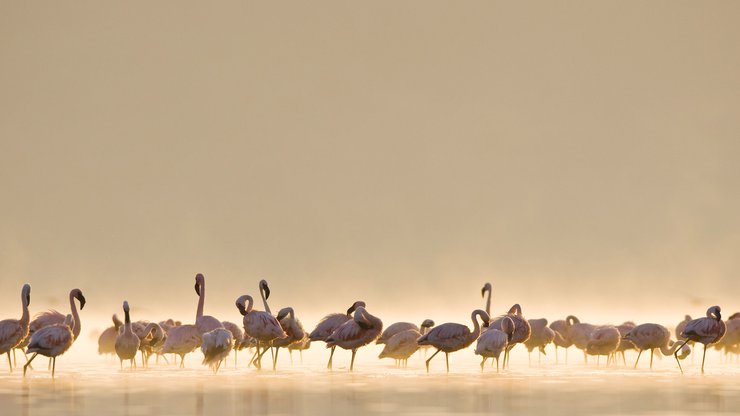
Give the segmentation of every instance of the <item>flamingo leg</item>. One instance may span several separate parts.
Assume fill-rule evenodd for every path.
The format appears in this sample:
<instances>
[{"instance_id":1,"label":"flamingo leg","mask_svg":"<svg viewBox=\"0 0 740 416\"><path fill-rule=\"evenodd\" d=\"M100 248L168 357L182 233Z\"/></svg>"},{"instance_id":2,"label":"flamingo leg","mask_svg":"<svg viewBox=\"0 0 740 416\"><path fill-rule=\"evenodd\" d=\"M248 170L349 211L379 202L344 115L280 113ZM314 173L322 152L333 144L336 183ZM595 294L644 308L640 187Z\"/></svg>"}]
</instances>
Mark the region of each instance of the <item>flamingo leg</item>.
<instances>
[{"instance_id":1,"label":"flamingo leg","mask_svg":"<svg viewBox=\"0 0 740 416\"><path fill-rule=\"evenodd\" d=\"M290 364L293 365L293 360L292 351L294 350L290 349L289 350L290 360Z\"/></svg>"},{"instance_id":2,"label":"flamingo leg","mask_svg":"<svg viewBox=\"0 0 740 416\"><path fill-rule=\"evenodd\" d=\"M250 360L249 365L255 365L256 368L255 360L259 353L259 342L256 347L256 351Z\"/></svg>"},{"instance_id":3,"label":"flamingo leg","mask_svg":"<svg viewBox=\"0 0 740 416\"><path fill-rule=\"evenodd\" d=\"M704 344L703 354L702 361L702 365L701 369L703 375L704 373L704 368L705 358L706 354L707 344Z\"/></svg>"},{"instance_id":4,"label":"flamingo leg","mask_svg":"<svg viewBox=\"0 0 740 416\"><path fill-rule=\"evenodd\" d=\"M278 355L279 351L279 347L276 347L275 350L275 352L273 364L273 371L277 370L276 369Z\"/></svg>"},{"instance_id":5,"label":"flamingo leg","mask_svg":"<svg viewBox=\"0 0 740 416\"><path fill-rule=\"evenodd\" d=\"M440 351L438 348L437 350L430 358L426 360L426 367L427 373L429 372L429 368L430 362Z\"/></svg>"},{"instance_id":6,"label":"flamingo leg","mask_svg":"<svg viewBox=\"0 0 740 416\"><path fill-rule=\"evenodd\" d=\"M27 369L30 366L31 362L35 359L38 354L39 353L34 353L31 358L27 362L24 366L24 377L25 377Z\"/></svg>"},{"instance_id":7,"label":"flamingo leg","mask_svg":"<svg viewBox=\"0 0 740 416\"><path fill-rule=\"evenodd\" d=\"M499 372L499 357L496 357L496 368L498 374Z\"/></svg>"},{"instance_id":8,"label":"flamingo leg","mask_svg":"<svg viewBox=\"0 0 740 416\"><path fill-rule=\"evenodd\" d=\"M484 356L480 365L481 367L481 371L485 370L484 369L484 366L487 359L488 358Z\"/></svg>"},{"instance_id":9,"label":"flamingo leg","mask_svg":"<svg viewBox=\"0 0 740 416\"><path fill-rule=\"evenodd\" d=\"M651 371L652 369L653 363L654 349L651 349L651 353L650 366Z\"/></svg>"},{"instance_id":10,"label":"flamingo leg","mask_svg":"<svg viewBox=\"0 0 740 416\"><path fill-rule=\"evenodd\" d=\"M447 352L445 352L446 364L447 373L449 373L449 353Z\"/></svg>"},{"instance_id":11,"label":"flamingo leg","mask_svg":"<svg viewBox=\"0 0 740 416\"><path fill-rule=\"evenodd\" d=\"M12 373L13 369L13 365L11 359L10 351L8 351L7 354L9 367L10 369L10 373Z\"/></svg>"},{"instance_id":12,"label":"flamingo leg","mask_svg":"<svg viewBox=\"0 0 740 416\"><path fill-rule=\"evenodd\" d=\"M685 345L687 341L678 341L684 343L680 346L682 347L677 347L675 353L674 351L674 356L681 372L682 375L683 373L683 372L681 364L679 359L678 358L678 354L681 348Z\"/></svg>"},{"instance_id":13,"label":"flamingo leg","mask_svg":"<svg viewBox=\"0 0 740 416\"><path fill-rule=\"evenodd\" d=\"M53 359L49 358L47 370L50 371L51 371L52 364L52 360Z\"/></svg>"},{"instance_id":14,"label":"flamingo leg","mask_svg":"<svg viewBox=\"0 0 740 416\"><path fill-rule=\"evenodd\" d=\"M14 347L13 350L13 366L17 368L16 350Z\"/></svg>"},{"instance_id":15,"label":"flamingo leg","mask_svg":"<svg viewBox=\"0 0 740 416\"><path fill-rule=\"evenodd\" d=\"M331 370L332 369L332 365L333 355L335 351L336 346L332 346L331 348L330 357L327 365L327 369Z\"/></svg>"},{"instance_id":16,"label":"flamingo leg","mask_svg":"<svg viewBox=\"0 0 740 416\"><path fill-rule=\"evenodd\" d=\"M626 362L625 351L622 351L621 354L623 359L623 363L626 368L627 363L626 365Z\"/></svg>"},{"instance_id":17,"label":"flamingo leg","mask_svg":"<svg viewBox=\"0 0 740 416\"><path fill-rule=\"evenodd\" d=\"M184 356L186 355L182 354L180 356L181 360L180 361L180 368L185 368L184 365Z\"/></svg>"},{"instance_id":18,"label":"flamingo leg","mask_svg":"<svg viewBox=\"0 0 740 416\"><path fill-rule=\"evenodd\" d=\"M638 353L638 356L635 363L634 367L636 370L642 351L644 350L640 349Z\"/></svg>"},{"instance_id":19,"label":"flamingo leg","mask_svg":"<svg viewBox=\"0 0 740 416\"><path fill-rule=\"evenodd\" d=\"M52 360L52 378L56 377L55 376L55 365L56 357L53 357Z\"/></svg>"},{"instance_id":20,"label":"flamingo leg","mask_svg":"<svg viewBox=\"0 0 740 416\"><path fill-rule=\"evenodd\" d=\"M350 372L354 371L353 370L353 366L357 349L355 348L356 349L352 349L352 355L351 359Z\"/></svg>"}]
</instances>

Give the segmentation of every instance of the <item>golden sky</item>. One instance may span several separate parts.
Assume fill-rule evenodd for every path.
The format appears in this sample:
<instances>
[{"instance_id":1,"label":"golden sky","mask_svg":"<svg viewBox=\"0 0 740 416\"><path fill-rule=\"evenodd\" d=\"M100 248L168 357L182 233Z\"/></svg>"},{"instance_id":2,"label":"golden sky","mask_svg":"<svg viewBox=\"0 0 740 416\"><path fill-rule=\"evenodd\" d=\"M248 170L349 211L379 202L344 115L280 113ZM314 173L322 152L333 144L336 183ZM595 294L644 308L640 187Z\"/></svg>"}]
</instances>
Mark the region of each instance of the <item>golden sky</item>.
<instances>
[{"instance_id":1,"label":"golden sky","mask_svg":"<svg viewBox=\"0 0 740 416\"><path fill-rule=\"evenodd\" d=\"M630 313L702 314L710 304L721 304L729 314L739 309L740 173L740 1L454 2L443 1L317 2L4 2L0 5L0 312L17 315L21 283L32 283L32 309L66 308L66 294L73 286L84 289L91 312L105 315L118 310L123 299L152 314L189 316L195 310L194 274L202 271L207 276L211 312L237 314L232 302L239 294L255 292L259 278L270 280L277 305L290 304L312 316L343 309L363 298L374 312L419 317L450 311L466 321L485 280L494 283L494 310L502 312L518 301L530 317L573 313L631 318Z\"/></svg>"}]
</instances>

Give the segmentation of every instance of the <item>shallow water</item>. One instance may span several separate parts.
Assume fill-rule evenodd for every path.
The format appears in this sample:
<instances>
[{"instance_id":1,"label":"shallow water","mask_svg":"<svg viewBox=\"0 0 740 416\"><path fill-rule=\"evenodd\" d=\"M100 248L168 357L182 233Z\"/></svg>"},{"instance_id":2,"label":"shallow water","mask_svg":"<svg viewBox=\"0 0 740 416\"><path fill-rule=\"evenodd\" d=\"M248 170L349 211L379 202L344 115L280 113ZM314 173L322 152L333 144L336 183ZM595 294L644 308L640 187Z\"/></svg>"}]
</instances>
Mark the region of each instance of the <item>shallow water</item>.
<instances>
[{"instance_id":1,"label":"shallow water","mask_svg":"<svg viewBox=\"0 0 740 416\"><path fill-rule=\"evenodd\" d=\"M740 410L740 364L707 364L707 374L702 376L696 363L686 360L686 374L681 375L671 359L656 360L655 370L648 370L648 360L641 361L641 369L597 366L578 363L571 350L571 364L547 362L528 364L525 351L518 351L511 368L498 374L488 365L483 373L470 349L451 355L451 374L444 373L444 357L440 354L432 364L432 373L426 374L420 357L414 356L406 369L395 368L391 361L372 360L370 351L359 353L354 374L347 371L348 353L337 351L334 371L325 370L326 350L317 347L306 354L306 364L281 362L276 373L269 369L258 371L242 364L235 370L233 360L216 375L198 363L198 353L193 353L186 361L187 368L179 369L172 365L151 365L150 369L120 370L118 361L96 356L87 362L79 357L58 358L56 379L52 380L42 357L34 361L36 368L24 379L21 371L0 374L0 400L3 415L143 415L147 414L220 415L322 415L326 414L377 415L392 414L425 415L464 414L619 415L739 414ZM244 350L238 358L246 364L247 354ZM264 368L272 368L267 357ZM707 361L717 361L713 355Z\"/></svg>"}]
</instances>

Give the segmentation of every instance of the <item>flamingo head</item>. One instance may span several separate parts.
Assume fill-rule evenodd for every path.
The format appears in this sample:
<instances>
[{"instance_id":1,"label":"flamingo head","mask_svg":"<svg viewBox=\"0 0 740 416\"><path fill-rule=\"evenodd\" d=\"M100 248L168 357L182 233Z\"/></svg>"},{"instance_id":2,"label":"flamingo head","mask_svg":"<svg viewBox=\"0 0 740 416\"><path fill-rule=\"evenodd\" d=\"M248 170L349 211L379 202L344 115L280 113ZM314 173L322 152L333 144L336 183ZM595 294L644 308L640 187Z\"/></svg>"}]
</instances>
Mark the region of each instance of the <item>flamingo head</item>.
<instances>
[{"instance_id":1,"label":"flamingo head","mask_svg":"<svg viewBox=\"0 0 740 416\"><path fill-rule=\"evenodd\" d=\"M580 322L580 321L577 317L573 315L570 315L566 318L566 322L567 326L570 326L574 324L579 324Z\"/></svg>"},{"instance_id":2,"label":"flamingo head","mask_svg":"<svg viewBox=\"0 0 740 416\"><path fill-rule=\"evenodd\" d=\"M515 304L509 309L508 314L515 314L521 316L522 314L522 310L520 305L519 304Z\"/></svg>"},{"instance_id":3,"label":"flamingo head","mask_svg":"<svg viewBox=\"0 0 740 416\"><path fill-rule=\"evenodd\" d=\"M431 328L435 326L435 322L433 320L429 319L426 319L422 322L421 327L424 328Z\"/></svg>"},{"instance_id":4,"label":"flamingo head","mask_svg":"<svg viewBox=\"0 0 740 416\"><path fill-rule=\"evenodd\" d=\"M204 284L205 278L204 280L204 275L200 273L198 273L195 278L195 284L194 288L197 295L200 296L201 294L201 288Z\"/></svg>"},{"instance_id":5,"label":"flamingo head","mask_svg":"<svg viewBox=\"0 0 740 416\"><path fill-rule=\"evenodd\" d=\"M707 317L709 317L719 321L721 320L721 307L716 305L709 308L706 313Z\"/></svg>"},{"instance_id":6,"label":"flamingo head","mask_svg":"<svg viewBox=\"0 0 740 416\"><path fill-rule=\"evenodd\" d=\"M270 294L270 290L268 284L266 280L263 279L259 282L259 286L260 290L264 292L265 299L269 299Z\"/></svg>"},{"instance_id":7,"label":"flamingo head","mask_svg":"<svg viewBox=\"0 0 740 416\"><path fill-rule=\"evenodd\" d=\"M290 307L285 307L279 311L277 316L277 320L280 321L287 316L292 313L293 313L293 309Z\"/></svg>"},{"instance_id":8,"label":"flamingo head","mask_svg":"<svg viewBox=\"0 0 740 416\"><path fill-rule=\"evenodd\" d=\"M738 319L740 318L740 312L737 312L733 314L727 319L731 320Z\"/></svg>"},{"instance_id":9,"label":"flamingo head","mask_svg":"<svg viewBox=\"0 0 740 416\"><path fill-rule=\"evenodd\" d=\"M236 301L235 304L242 316L245 316L249 311L247 307L245 305L248 300L250 307L250 309L253 302L251 296L247 295L242 295L244 296L240 296Z\"/></svg>"},{"instance_id":10,"label":"flamingo head","mask_svg":"<svg viewBox=\"0 0 740 416\"><path fill-rule=\"evenodd\" d=\"M30 305L30 292L31 288L29 284L27 283L23 285L22 292L22 299L26 302L26 306Z\"/></svg>"},{"instance_id":11,"label":"flamingo head","mask_svg":"<svg viewBox=\"0 0 740 416\"><path fill-rule=\"evenodd\" d=\"M130 310L130 309L129 305L127 301L124 301L123 304L123 308L124 312L129 312Z\"/></svg>"},{"instance_id":12,"label":"flamingo head","mask_svg":"<svg viewBox=\"0 0 740 416\"><path fill-rule=\"evenodd\" d=\"M486 293L487 292L491 293L492 288L491 284L487 282L482 288L481 291L481 296L484 297Z\"/></svg>"},{"instance_id":13,"label":"flamingo head","mask_svg":"<svg viewBox=\"0 0 740 416\"><path fill-rule=\"evenodd\" d=\"M81 290L77 288L71 291L70 295L78 300L80 304L80 310L82 310L86 304L86 300Z\"/></svg>"},{"instance_id":14,"label":"flamingo head","mask_svg":"<svg viewBox=\"0 0 740 416\"><path fill-rule=\"evenodd\" d=\"M356 309L360 307L366 307L366 305L364 301L357 301L352 304L352 305L347 311L347 316L351 316Z\"/></svg>"}]
</instances>

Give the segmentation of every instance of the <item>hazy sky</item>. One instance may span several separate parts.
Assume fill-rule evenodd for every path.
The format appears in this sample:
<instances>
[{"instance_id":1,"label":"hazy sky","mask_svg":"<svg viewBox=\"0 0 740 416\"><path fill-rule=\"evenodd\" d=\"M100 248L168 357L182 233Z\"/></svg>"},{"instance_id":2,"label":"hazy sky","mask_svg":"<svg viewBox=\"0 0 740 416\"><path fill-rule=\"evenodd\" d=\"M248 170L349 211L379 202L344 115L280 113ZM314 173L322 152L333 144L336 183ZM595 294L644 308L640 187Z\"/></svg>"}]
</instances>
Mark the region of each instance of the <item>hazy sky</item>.
<instances>
[{"instance_id":1,"label":"hazy sky","mask_svg":"<svg viewBox=\"0 0 740 416\"><path fill-rule=\"evenodd\" d=\"M90 313L117 312L124 297L140 310L189 319L195 308L194 274L203 271L208 279L208 312L238 316L232 302L239 294L255 292L259 278L270 280L276 307L290 304L311 317L345 308L355 299L365 299L376 314L421 317L450 311L465 320L473 307L481 306L479 290L485 280L494 283L494 310L502 312L518 301L529 317L556 315L570 311L583 315L672 314L699 314L716 302L730 312L740 309L740 25L740 1L576 2L279 2L4 2L0 4L0 311L18 315L20 285L27 280L33 285L34 311L63 305L72 286L86 291Z\"/></svg>"}]
</instances>

